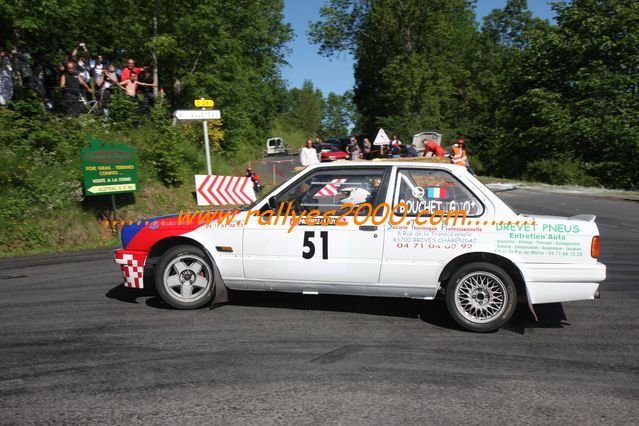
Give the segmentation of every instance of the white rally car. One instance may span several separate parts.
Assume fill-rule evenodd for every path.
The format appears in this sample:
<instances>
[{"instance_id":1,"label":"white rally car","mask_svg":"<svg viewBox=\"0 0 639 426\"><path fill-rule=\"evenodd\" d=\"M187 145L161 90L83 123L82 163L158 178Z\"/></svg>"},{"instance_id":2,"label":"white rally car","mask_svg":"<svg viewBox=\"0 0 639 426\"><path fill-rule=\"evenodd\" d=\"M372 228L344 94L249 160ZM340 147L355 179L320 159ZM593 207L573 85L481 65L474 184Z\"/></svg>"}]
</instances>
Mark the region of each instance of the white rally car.
<instances>
[{"instance_id":1,"label":"white rally car","mask_svg":"<svg viewBox=\"0 0 639 426\"><path fill-rule=\"evenodd\" d=\"M121 264L126 286L137 288L154 281L159 294L166 303L181 309L191 309L226 300L226 289L381 296L432 299L442 292L451 315L461 326L474 331L489 331L499 328L511 318L517 302L527 302L533 312L535 304L597 298L599 284L606 276L605 266L598 262L599 233L593 216L555 217L518 214L463 168L455 165L422 162L382 161L378 162L340 162L310 166L252 205L240 209L217 211L208 216L168 216L126 226L122 230L123 249L115 251L115 262ZM354 208L341 208L349 202Z\"/></svg>"}]
</instances>

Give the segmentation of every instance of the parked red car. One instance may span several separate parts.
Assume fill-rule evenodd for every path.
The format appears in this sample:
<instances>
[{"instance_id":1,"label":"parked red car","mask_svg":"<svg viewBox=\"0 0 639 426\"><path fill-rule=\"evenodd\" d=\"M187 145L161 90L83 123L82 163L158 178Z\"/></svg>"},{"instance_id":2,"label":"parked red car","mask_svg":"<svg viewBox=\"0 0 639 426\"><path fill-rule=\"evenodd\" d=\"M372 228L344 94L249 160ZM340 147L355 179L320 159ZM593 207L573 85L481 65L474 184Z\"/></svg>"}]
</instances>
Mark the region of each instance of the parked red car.
<instances>
[{"instance_id":1,"label":"parked red car","mask_svg":"<svg viewBox=\"0 0 639 426\"><path fill-rule=\"evenodd\" d=\"M340 150L337 146L330 144L321 144L320 162L328 162L337 160L342 159L348 159L349 156L347 152Z\"/></svg>"}]
</instances>

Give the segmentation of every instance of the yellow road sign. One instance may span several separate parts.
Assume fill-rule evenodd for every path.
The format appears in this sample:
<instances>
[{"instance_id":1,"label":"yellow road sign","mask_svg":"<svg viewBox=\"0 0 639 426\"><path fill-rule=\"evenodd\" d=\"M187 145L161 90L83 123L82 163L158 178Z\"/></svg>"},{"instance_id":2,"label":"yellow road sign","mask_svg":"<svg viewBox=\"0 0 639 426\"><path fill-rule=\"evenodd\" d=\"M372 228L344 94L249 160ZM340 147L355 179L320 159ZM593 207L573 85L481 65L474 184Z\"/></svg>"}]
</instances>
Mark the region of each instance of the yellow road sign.
<instances>
[{"instance_id":1,"label":"yellow road sign","mask_svg":"<svg viewBox=\"0 0 639 426\"><path fill-rule=\"evenodd\" d=\"M195 107L204 108L208 107L210 108L214 107L214 101L210 99L196 99L194 102Z\"/></svg>"}]
</instances>

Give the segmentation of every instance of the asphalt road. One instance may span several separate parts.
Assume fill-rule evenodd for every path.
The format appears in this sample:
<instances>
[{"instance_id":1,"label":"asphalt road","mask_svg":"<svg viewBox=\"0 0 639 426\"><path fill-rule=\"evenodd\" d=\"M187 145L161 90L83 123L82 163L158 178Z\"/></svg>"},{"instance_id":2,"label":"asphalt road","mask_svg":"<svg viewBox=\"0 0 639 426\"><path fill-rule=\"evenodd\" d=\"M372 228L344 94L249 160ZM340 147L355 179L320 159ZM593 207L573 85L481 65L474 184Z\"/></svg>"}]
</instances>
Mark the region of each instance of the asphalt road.
<instances>
[{"instance_id":1,"label":"asphalt road","mask_svg":"<svg viewBox=\"0 0 639 426\"><path fill-rule=\"evenodd\" d=\"M520 308L509 326L489 335L461 331L449 317L442 302L327 296L309 296L262 293L234 293L234 303L213 310L179 311L166 308L155 296L120 287L120 273L107 250L0 260L0 423L96 423L301 424L455 424L459 423L636 424L639 413L639 204L517 190L500 194L514 206L524 210L555 214L596 213L602 236L602 260L610 269L599 300L539 306L540 322L536 324L527 311Z\"/></svg>"}]
</instances>

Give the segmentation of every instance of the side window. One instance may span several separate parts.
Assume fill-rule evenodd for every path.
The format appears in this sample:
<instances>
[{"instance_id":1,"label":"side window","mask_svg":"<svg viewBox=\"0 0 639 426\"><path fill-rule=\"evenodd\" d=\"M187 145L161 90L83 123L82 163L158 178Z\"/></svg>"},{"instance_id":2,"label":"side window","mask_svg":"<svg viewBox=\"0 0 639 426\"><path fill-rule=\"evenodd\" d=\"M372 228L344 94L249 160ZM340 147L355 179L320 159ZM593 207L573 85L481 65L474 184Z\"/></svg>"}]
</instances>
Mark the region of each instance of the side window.
<instances>
[{"instance_id":1,"label":"side window","mask_svg":"<svg viewBox=\"0 0 639 426\"><path fill-rule=\"evenodd\" d=\"M384 180L384 169L359 169L351 168L349 169L335 169L318 171L281 194L277 198L278 204L291 202L292 208L298 214L305 210L309 212L316 209L322 214L328 211L335 210L339 215L341 206L345 203L350 203L356 206L369 202L373 208L383 201L384 197L382 184ZM361 209L359 214L366 214L368 209Z\"/></svg>"},{"instance_id":2,"label":"side window","mask_svg":"<svg viewBox=\"0 0 639 426\"><path fill-rule=\"evenodd\" d=\"M483 206L475 196L450 173L442 170L416 169L400 169L398 173L395 191L394 204L405 203L408 207L407 216L416 216L420 211L428 210L431 214L440 209L445 213L452 210L465 210L467 216L480 216L483 212Z\"/></svg>"}]
</instances>

